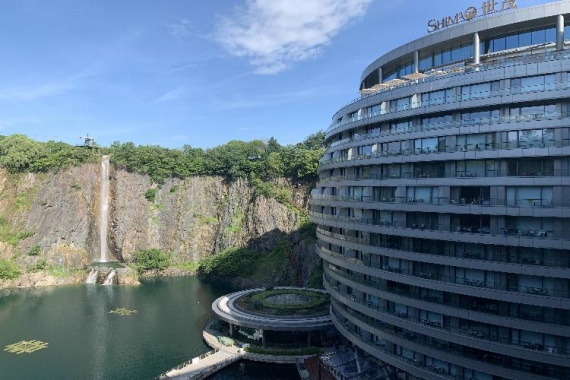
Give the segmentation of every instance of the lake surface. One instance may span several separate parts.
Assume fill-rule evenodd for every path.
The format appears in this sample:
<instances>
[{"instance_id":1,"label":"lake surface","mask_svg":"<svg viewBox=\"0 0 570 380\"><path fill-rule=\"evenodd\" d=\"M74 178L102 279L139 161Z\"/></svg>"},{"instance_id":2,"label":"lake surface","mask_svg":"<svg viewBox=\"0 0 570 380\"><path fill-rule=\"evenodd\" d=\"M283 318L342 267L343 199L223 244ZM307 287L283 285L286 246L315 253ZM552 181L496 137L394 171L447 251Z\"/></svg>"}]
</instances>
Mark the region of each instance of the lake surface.
<instances>
[{"instance_id":1,"label":"lake surface","mask_svg":"<svg viewBox=\"0 0 570 380\"><path fill-rule=\"evenodd\" d=\"M151 379L174 366L210 350L202 341L202 328L212 316L211 303L218 297L232 290L203 282L194 276L146 280L138 287L121 286L83 285L17 290L0 290L0 379L129 379L138 380ZM276 374L275 367L249 362L241 362L219 373L213 379L223 380L240 379L264 379L286 380L298 378L295 369L288 367ZM33 353L17 355L3 351L5 346L23 340L38 340L49 343L47 348ZM109 312L118 308L137 310L134 314L123 316Z\"/></svg>"}]
</instances>

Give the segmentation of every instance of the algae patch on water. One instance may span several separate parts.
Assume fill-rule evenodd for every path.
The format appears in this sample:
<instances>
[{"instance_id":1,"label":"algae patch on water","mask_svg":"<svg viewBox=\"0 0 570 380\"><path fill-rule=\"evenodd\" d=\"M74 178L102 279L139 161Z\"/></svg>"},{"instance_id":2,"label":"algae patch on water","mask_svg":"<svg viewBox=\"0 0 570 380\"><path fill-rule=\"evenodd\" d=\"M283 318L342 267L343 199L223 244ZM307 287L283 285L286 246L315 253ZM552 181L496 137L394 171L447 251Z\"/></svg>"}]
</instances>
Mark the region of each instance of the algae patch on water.
<instances>
[{"instance_id":1,"label":"algae patch on water","mask_svg":"<svg viewBox=\"0 0 570 380\"><path fill-rule=\"evenodd\" d=\"M31 353L48 347L48 343L36 340L27 341L23 339L22 341L8 345L5 347L4 351L17 354L27 353Z\"/></svg>"},{"instance_id":2,"label":"algae patch on water","mask_svg":"<svg viewBox=\"0 0 570 380\"><path fill-rule=\"evenodd\" d=\"M118 314L122 316L126 316L137 313L137 310L131 310L124 308L117 308L117 309L110 311L109 310L109 314L114 313L114 314Z\"/></svg>"}]
</instances>

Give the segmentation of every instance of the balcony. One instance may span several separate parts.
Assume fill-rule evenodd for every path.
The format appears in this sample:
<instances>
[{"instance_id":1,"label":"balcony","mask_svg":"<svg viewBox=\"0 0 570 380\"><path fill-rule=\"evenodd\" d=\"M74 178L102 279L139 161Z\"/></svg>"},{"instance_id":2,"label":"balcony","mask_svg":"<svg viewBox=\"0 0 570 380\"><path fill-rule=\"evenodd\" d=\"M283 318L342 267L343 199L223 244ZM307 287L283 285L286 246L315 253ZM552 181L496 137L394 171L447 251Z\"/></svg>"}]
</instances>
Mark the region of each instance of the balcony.
<instances>
[{"instance_id":1,"label":"balcony","mask_svg":"<svg viewBox=\"0 0 570 380\"><path fill-rule=\"evenodd\" d=\"M520 229L505 225L501 227L492 227L484 225L480 226L476 226L456 224L429 224L375 219L371 218L353 217L325 214L313 211L309 211L309 215L314 223L335 226L340 222L344 225L350 225L350 229L363 230L357 226L376 226L371 232L375 232L401 236L414 236L409 232L416 231L424 231L429 234L416 235L421 237L432 238L436 236L448 241L470 241L473 239L463 239L462 236L467 236L476 235L481 236L500 237L504 240L496 240L496 244L503 243L519 243L545 241L566 241L570 240L570 231L566 230ZM440 233L445 232L445 235L439 234L432 234L432 232ZM516 237L517 242L513 241ZM548 248L545 244L544 248Z\"/></svg>"},{"instance_id":2,"label":"balcony","mask_svg":"<svg viewBox=\"0 0 570 380\"><path fill-rule=\"evenodd\" d=\"M401 311L390 310L380 306L360 300L353 295L342 292L333 288L328 281L325 280L325 285L330 294L339 301L351 308L357 308L367 315L371 315L383 322L391 324L397 324L401 327L410 330L420 331L428 335L431 328L455 335L458 342L467 341L473 342L478 340L481 347L488 347L484 349L492 350L492 344L511 346L535 352L535 351L555 355L570 356L570 350L564 347L550 346L536 342L520 341L514 341L489 334L484 326L469 328L452 327L449 323L442 324L441 322L418 318ZM420 329L414 327L409 324L403 323L397 323L394 318L401 321L408 322L421 327ZM493 351L501 352L501 347L497 345ZM452 340L450 336L445 339Z\"/></svg>"},{"instance_id":3,"label":"balcony","mask_svg":"<svg viewBox=\"0 0 570 380\"><path fill-rule=\"evenodd\" d=\"M397 149L373 152L369 154L337 157L336 158L322 159L319 162L321 168L330 164L356 161L369 160L381 158L406 157L416 156L421 157L430 155L430 159L434 159L433 155L444 153L466 153L471 152L478 153L482 153L486 151L511 151L515 149L527 150L530 149L559 149L570 146L570 139L561 139L553 141L519 141L499 143L449 145L434 147L411 149ZM482 172L478 176L485 176ZM553 170L544 170L545 173ZM508 174L511 175L524 175L522 174ZM366 162L359 164L362 165L366 164ZM465 159L462 154L461 159ZM478 173L473 173L475 177ZM451 159L454 157L447 157Z\"/></svg>"},{"instance_id":4,"label":"balcony","mask_svg":"<svg viewBox=\"0 0 570 380\"><path fill-rule=\"evenodd\" d=\"M332 148L350 143L372 139L377 139L390 136L437 130L455 129L471 127L491 126L497 124L532 122L539 122L545 120L550 120L565 119L569 117L559 112L551 112L549 113L538 113L522 115L493 117L470 120L431 123L427 123L396 129L392 129L362 134L347 138L331 142L327 147L327 151ZM468 144L445 147L445 149L431 149L414 153L419 154L445 152L487 150L497 150L502 148L503 144ZM562 145L552 145L552 141L533 141L529 142L521 141L510 148L510 149L518 147L524 148L554 146L566 146L561 139ZM506 150L510 144L504 144ZM407 154L411 154L411 149Z\"/></svg>"},{"instance_id":5,"label":"balcony","mask_svg":"<svg viewBox=\"0 0 570 380\"><path fill-rule=\"evenodd\" d=\"M345 262L359 265L361 267L350 267L362 274L373 275L380 278L390 278L381 274L381 271L402 275L409 278L411 277L451 284L462 285L470 287L482 288L509 292L514 293L535 295L547 297L563 298L567 299L570 298L570 292L567 290L562 290L554 288L525 285L514 285L510 282L492 281L486 281L478 278L468 277L448 276L444 275L444 266L441 266L441 271L437 269L430 271L411 270L394 267L380 263L365 263L360 260L355 260L346 258L323 247L318 246L320 255L323 259L328 260L325 255ZM354 281L360 282L357 276ZM488 272L494 273L492 270ZM402 278L402 282L406 282Z\"/></svg>"},{"instance_id":6,"label":"balcony","mask_svg":"<svg viewBox=\"0 0 570 380\"><path fill-rule=\"evenodd\" d=\"M343 335L350 336L352 341L373 352L377 350L383 354L396 355L389 348L373 341L372 336L377 335L381 337L392 345L401 345L417 353L417 358L406 358L402 357L405 362L438 375L437 379L462 379L452 375L449 367L434 366L426 363L426 358L446 358L449 363L463 367L472 368L501 376L515 377L522 379L528 377L528 372L533 372L533 379L545 380L550 378L544 376L557 376L561 373L559 367L547 367L541 363L522 360L533 370L527 372L510 364L511 359L499 354L483 350L474 350L469 347L445 342L403 329L399 332L392 326L374 318L363 316L358 316L344 309L333 301L333 310L331 317L335 325ZM356 326L360 332L355 331Z\"/></svg>"}]
</instances>

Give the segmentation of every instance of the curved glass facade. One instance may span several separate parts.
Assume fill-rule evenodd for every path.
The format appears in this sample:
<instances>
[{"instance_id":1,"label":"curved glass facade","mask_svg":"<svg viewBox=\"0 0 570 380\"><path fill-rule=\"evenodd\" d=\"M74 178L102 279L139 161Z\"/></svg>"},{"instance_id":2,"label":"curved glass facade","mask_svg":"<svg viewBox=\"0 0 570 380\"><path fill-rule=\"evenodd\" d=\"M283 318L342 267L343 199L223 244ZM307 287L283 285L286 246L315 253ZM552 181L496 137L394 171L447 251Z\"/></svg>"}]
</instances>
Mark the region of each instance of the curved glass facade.
<instances>
[{"instance_id":1,"label":"curved glass facade","mask_svg":"<svg viewBox=\"0 0 570 380\"><path fill-rule=\"evenodd\" d=\"M368 70L360 89L375 88L336 112L326 136L326 150L319 164L320 179L312 193L310 218L318 225L318 255L323 259L325 288L331 293L333 323L347 339L381 361L401 379L570 379L570 51L563 41L570 38L563 21L570 20L570 1L562 1L552 6L513 11L496 29L488 29L487 23L472 21L466 29L442 30L432 45L420 39L414 52L404 47L378 59L379 65ZM478 53L468 41L481 41ZM453 41L445 51L446 35Z\"/></svg>"}]
</instances>

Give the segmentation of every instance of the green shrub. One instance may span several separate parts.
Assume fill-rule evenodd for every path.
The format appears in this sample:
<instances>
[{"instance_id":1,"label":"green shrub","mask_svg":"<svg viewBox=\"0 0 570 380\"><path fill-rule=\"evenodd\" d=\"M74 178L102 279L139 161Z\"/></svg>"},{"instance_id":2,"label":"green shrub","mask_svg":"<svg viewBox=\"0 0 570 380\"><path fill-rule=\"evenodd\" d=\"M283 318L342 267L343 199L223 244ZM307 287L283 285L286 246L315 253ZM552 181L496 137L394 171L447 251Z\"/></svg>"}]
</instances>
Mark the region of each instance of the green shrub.
<instances>
[{"instance_id":1,"label":"green shrub","mask_svg":"<svg viewBox=\"0 0 570 380\"><path fill-rule=\"evenodd\" d=\"M31 256L38 256L41 252L41 247L38 245L33 245L28 252L28 255Z\"/></svg>"},{"instance_id":2,"label":"green shrub","mask_svg":"<svg viewBox=\"0 0 570 380\"><path fill-rule=\"evenodd\" d=\"M141 250L134 252L133 256L134 260L135 267L137 271L142 272L152 270L163 270L169 267L170 263L170 255L167 254L158 249L148 249L146 250Z\"/></svg>"},{"instance_id":3,"label":"green shrub","mask_svg":"<svg viewBox=\"0 0 570 380\"><path fill-rule=\"evenodd\" d=\"M256 269L258 262L258 256L255 252L242 248L231 248L207 258L201 261L198 269L200 274L209 275L209 274L222 277L246 276L252 274Z\"/></svg>"},{"instance_id":4,"label":"green shrub","mask_svg":"<svg viewBox=\"0 0 570 380\"><path fill-rule=\"evenodd\" d=\"M30 267L28 267L27 271L30 272L35 272L47 269L48 267L46 260L43 258L41 258L36 264Z\"/></svg>"},{"instance_id":5,"label":"green shrub","mask_svg":"<svg viewBox=\"0 0 570 380\"><path fill-rule=\"evenodd\" d=\"M17 278L20 274L21 272L19 268L14 262L3 259L0 259L0 279L8 279L6 280Z\"/></svg>"},{"instance_id":6,"label":"green shrub","mask_svg":"<svg viewBox=\"0 0 570 380\"><path fill-rule=\"evenodd\" d=\"M153 188L149 189L145 192L144 197L150 202L154 202L156 198L157 193L157 189L156 188Z\"/></svg>"}]
</instances>

